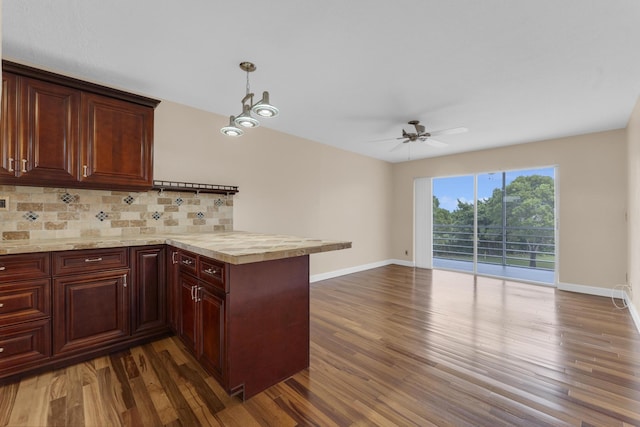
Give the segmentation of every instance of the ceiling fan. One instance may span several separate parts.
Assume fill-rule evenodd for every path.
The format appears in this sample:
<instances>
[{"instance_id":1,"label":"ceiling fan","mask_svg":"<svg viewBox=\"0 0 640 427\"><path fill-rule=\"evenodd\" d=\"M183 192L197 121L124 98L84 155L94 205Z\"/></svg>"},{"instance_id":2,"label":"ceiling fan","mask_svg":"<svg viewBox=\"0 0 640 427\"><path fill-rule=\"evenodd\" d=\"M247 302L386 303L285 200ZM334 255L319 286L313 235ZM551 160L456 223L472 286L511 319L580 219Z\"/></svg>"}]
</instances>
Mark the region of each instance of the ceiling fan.
<instances>
[{"instance_id":1,"label":"ceiling fan","mask_svg":"<svg viewBox=\"0 0 640 427\"><path fill-rule=\"evenodd\" d=\"M404 140L389 151L395 151L401 148L406 143L417 141L436 147L443 147L449 145L446 143L432 138L432 136L447 135L462 133L467 132L468 128L461 127L428 132L427 132L424 126L417 120L412 120L407 123L415 127L415 132L408 132L403 129L402 132L402 137L396 138L396 140Z\"/></svg>"}]
</instances>

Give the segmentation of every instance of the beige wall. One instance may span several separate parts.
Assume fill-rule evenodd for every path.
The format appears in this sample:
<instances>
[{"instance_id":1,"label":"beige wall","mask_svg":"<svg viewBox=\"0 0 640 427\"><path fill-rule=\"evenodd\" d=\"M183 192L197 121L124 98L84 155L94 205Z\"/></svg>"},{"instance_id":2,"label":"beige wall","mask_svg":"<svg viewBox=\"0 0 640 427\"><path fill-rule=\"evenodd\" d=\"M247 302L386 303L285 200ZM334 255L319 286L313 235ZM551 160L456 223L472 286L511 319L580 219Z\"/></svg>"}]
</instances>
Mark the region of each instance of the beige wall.
<instances>
[{"instance_id":1,"label":"beige wall","mask_svg":"<svg viewBox=\"0 0 640 427\"><path fill-rule=\"evenodd\" d=\"M390 243L392 166L388 163L274 131L262 127L248 131L240 138L225 137L218 130L228 122L228 118L163 100L156 109L154 144L154 178L239 186L239 192L234 198L234 229L239 230L288 234L328 239L353 241L353 249L311 255L311 274L320 274L364 265L388 259Z\"/></svg>"},{"instance_id":2,"label":"beige wall","mask_svg":"<svg viewBox=\"0 0 640 427\"><path fill-rule=\"evenodd\" d=\"M627 146L628 176L628 234L629 238L628 247L628 252L629 284L632 290L631 298L636 311L640 314L640 99L639 99L631 116L627 129L627 134L628 142Z\"/></svg>"},{"instance_id":3,"label":"beige wall","mask_svg":"<svg viewBox=\"0 0 640 427\"><path fill-rule=\"evenodd\" d=\"M519 145L503 148L421 160L394 165L393 210L392 220L394 224L391 243L391 258L413 260L413 253L405 258L404 249L413 249L413 180L417 177L434 177L547 166L558 166L557 176L559 199L558 213L559 223L559 283L608 288L625 283L626 261L626 230L625 216L626 206L626 132L622 130L613 131Z\"/></svg>"}]
</instances>

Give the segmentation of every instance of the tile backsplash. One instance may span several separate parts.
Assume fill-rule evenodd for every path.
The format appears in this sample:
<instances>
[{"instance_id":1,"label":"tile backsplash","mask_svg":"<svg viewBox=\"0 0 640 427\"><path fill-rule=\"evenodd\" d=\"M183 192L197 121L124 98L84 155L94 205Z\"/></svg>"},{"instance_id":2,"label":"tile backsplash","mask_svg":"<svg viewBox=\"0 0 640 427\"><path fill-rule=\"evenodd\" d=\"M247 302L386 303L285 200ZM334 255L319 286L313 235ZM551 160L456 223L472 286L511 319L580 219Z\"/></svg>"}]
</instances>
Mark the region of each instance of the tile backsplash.
<instances>
[{"instance_id":1,"label":"tile backsplash","mask_svg":"<svg viewBox=\"0 0 640 427\"><path fill-rule=\"evenodd\" d=\"M233 196L199 193L166 191L130 192L0 185L0 199L8 200L6 208L0 211L0 229L3 240L53 239L58 238L124 236L143 234L224 231L233 231Z\"/></svg>"}]
</instances>

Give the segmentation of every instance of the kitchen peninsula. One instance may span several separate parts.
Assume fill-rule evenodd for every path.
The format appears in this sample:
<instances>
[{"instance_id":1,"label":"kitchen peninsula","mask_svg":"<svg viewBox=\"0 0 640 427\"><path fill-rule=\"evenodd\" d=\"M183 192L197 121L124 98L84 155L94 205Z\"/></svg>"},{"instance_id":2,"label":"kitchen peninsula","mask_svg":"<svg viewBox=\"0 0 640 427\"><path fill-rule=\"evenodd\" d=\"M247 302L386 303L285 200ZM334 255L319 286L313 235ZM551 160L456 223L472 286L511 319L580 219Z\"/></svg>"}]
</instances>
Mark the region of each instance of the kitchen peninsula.
<instances>
[{"instance_id":1,"label":"kitchen peninsula","mask_svg":"<svg viewBox=\"0 0 640 427\"><path fill-rule=\"evenodd\" d=\"M17 375L76 362L114 351L173 332L182 340L200 362L230 394L247 398L309 366L309 254L351 248L351 242L318 240L291 236L233 231L214 233L180 234L0 242L0 361L0 378L11 378Z\"/></svg>"}]
</instances>

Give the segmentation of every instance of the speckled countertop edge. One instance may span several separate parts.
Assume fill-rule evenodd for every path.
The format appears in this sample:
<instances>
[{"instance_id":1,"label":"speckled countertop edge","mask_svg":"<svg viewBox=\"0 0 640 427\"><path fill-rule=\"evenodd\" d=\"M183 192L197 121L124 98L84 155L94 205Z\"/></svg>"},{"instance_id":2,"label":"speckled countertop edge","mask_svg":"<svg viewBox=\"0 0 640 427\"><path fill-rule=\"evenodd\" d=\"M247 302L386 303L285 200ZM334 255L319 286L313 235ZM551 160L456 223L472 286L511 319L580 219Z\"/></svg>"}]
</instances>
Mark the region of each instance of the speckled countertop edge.
<instances>
[{"instance_id":1,"label":"speckled countertop edge","mask_svg":"<svg viewBox=\"0 0 640 427\"><path fill-rule=\"evenodd\" d=\"M120 236L114 237L53 239L47 240L27 240L5 241L0 242L0 254L13 254L120 247L167 244L224 262L235 264L242 264L307 255L350 248L352 244L347 241L334 241L315 239L286 235L234 231L230 232L181 234Z\"/></svg>"}]
</instances>

